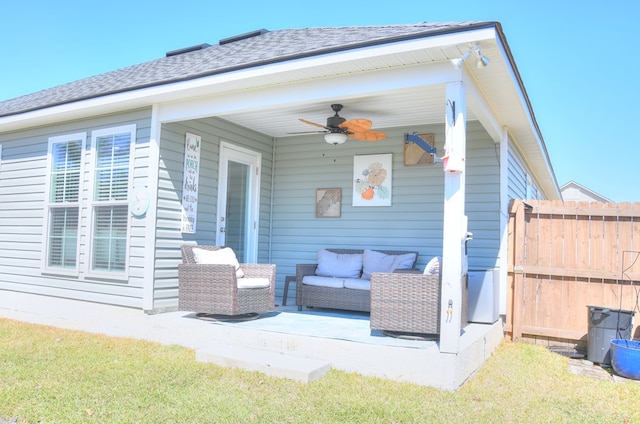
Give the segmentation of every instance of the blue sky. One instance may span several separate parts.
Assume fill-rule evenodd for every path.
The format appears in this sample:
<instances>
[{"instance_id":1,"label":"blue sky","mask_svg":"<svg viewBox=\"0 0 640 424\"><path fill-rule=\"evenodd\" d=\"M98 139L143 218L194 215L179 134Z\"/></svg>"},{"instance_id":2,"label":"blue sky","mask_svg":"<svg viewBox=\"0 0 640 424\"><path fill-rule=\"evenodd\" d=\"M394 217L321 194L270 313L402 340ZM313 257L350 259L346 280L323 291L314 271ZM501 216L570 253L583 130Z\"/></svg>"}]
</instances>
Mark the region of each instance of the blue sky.
<instances>
[{"instance_id":1,"label":"blue sky","mask_svg":"<svg viewBox=\"0 0 640 424\"><path fill-rule=\"evenodd\" d=\"M640 3L635 0L612 1L578 0L546 0L522 2L496 0L447 2L423 0L378 3L360 0L315 2L246 0L233 2L216 0L150 1L115 0L102 2L61 0L36 0L10 3L0 15L0 101L68 82L161 57L168 51L203 43L214 43L223 38L262 28L274 29L326 26L353 26L455 21L500 21L530 99L560 186L572 180L616 202L640 202L640 131L637 127L640 95L640 55L637 17L640 11Z\"/></svg>"}]
</instances>

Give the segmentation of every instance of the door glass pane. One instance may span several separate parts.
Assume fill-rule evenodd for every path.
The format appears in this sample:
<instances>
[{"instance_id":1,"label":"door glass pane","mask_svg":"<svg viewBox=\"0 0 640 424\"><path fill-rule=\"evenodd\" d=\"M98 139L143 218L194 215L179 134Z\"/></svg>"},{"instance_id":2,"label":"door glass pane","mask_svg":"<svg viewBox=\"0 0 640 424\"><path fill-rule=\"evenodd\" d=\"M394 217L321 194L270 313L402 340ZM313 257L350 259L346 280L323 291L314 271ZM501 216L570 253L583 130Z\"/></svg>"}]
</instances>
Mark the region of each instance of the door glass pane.
<instances>
[{"instance_id":1,"label":"door glass pane","mask_svg":"<svg viewBox=\"0 0 640 424\"><path fill-rule=\"evenodd\" d=\"M246 261L245 248L247 232L249 183L249 178L250 166L230 161L228 162L227 189L227 201L225 242L227 246L232 248L241 262Z\"/></svg>"}]
</instances>

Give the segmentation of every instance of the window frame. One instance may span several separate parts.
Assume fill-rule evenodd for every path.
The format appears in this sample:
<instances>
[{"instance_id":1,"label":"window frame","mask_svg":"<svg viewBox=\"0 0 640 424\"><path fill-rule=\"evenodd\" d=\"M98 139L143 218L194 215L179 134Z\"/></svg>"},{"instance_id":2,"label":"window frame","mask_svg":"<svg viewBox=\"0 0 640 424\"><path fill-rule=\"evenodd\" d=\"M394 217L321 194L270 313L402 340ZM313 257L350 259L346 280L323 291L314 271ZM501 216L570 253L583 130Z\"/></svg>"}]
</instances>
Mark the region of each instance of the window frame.
<instances>
[{"instance_id":1,"label":"window frame","mask_svg":"<svg viewBox=\"0 0 640 424\"><path fill-rule=\"evenodd\" d=\"M131 124L94 130L91 133L91 171L87 202L89 218L88 235L88 253L85 264L86 275L97 278L104 278L129 281L129 264L131 217L129 209L129 192L133 182L134 156L137 132L135 124ZM98 158L97 143L99 138L125 133L130 133L129 156L126 196L122 199L114 200L96 200L96 186L98 182L97 173ZM113 271L101 269L94 269L94 258L97 250L95 241L96 229L97 209L103 207L126 207L126 226L123 271L117 270Z\"/></svg>"},{"instance_id":2,"label":"window frame","mask_svg":"<svg viewBox=\"0 0 640 424\"><path fill-rule=\"evenodd\" d=\"M44 253L41 260L41 269L46 272L64 275L77 276L80 271L81 233L82 223L83 198L84 186L87 133L84 132L68 134L49 137L48 142L46 179L45 186L45 210L43 228L43 243ZM80 154L80 167L78 171L78 186L77 201L73 202L53 202L51 190L55 188L52 180L54 147L59 144L67 144L75 141L79 141L81 145ZM52 211L56 210L73 208L77 208L78 220L76 232L76 241L75 264L73 268L68 268L55 266L51 266L49 262L49 257L52 247L52 243L50 232L52 224Z\"/></svg>"}]
</instances>

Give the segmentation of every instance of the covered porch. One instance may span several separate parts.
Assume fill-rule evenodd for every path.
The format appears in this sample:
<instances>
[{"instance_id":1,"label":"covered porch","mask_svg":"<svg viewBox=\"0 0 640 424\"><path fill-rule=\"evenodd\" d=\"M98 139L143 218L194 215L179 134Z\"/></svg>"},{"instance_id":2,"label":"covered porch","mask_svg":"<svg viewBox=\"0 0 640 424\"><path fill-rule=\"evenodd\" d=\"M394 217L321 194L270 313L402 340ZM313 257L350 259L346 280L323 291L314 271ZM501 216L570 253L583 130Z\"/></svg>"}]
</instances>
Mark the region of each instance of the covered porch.
<instances>
[{"instance_id":1,"label":"covered porch","mask_svg":"<svg viewBox=\"0 0 640 424\"><path fill-rule=\"evenodd\" d=\"M183 182L173 162L179 163L184 132L202 138L198 196L197 231L182 231L180 235L156 230L155 246L145 245L148 257L176 247L176 243L230 245L243 260L277 265L277 295L281 296L286 276L295 274L296 264L315 262L318 251L325 248L415 250L419 252L417 267L422 269L433 256L442 256L442 285L439 351L456 355L460 348L460 326L463 310L460 284L470 266L476 269L500 269L507 254L501 241L507 225L500 213L506 198L505 156L508 138L482 91L497 89L493 78L506 76L510 71L494 29L482 27L468 34L441 34L436 44L428 39L367 46L358 51L340 50L286 64L272 64L264 68L243 70L235 75L216 75L183 85L180 100L159 102L154 108L150 146L159 159L157 188L151 180L150 191L158 193L156 206L153 202L145 219L163 221L170 211L174 218L181 207L174 199ZM232 190L223 167L226 147L244 154L260 156L255 172L249 171L241 177L259 174L259 182L248 184L255 192L246 194L247 201L255 203L238 247L230 243L230 212L223 206ZM386 167L392 192L386 205L358 205L354 184L357 158L386 155L392 158ZM300 121L328 122L330 105L344 105L339 114L347 119L364 118L372 121L376 131L384 131L386 138L372 142L349 139L344 144L327 142L321 131ZM145 267L144 310L151 311L170 309L177 293L170 273L158 272L158 261L155 268ZM431 135L434 148L433 156L444 161L418 164L406 159L405 135L410 133ZM485 55L501 57L485 76L482 69L452 66L451 60L465 55L470 45L481 45ZM341 193L339 212L331 217L317 216L317 190L334 190ZM466 243L473 236L478 243Z\"/></svg>"}]
</instances>

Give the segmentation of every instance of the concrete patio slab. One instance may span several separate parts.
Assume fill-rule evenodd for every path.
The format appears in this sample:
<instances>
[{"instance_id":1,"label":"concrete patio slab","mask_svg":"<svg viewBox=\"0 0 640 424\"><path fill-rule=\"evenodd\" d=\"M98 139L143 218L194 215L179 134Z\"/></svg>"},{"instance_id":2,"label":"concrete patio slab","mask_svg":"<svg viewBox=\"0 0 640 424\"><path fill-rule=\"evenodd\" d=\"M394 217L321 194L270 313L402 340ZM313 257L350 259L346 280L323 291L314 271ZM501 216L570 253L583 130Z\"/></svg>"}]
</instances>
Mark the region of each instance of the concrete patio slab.
<instances>
[{"instance_id":1,"label":"concrete patio slab","mask_svg":"<svg viewBox=\"0 0 640 424\"><path fill-rule=\"evenodd\" d=\"M38 324L84 331L111 336L141 339L164 344L179 345L199 351L204 355L232 356L234 351L245 359L232 365L253 369L260 366L259 358L274 354L328 363L334 369L447 390L456 390L480 368L503 338L503 326L501 321L491 324L470 324L466 326L460 340L460 351L455 354L441 353L437 341L420 348L389 346L321 337L316 337L215 324L194 318L191 312L169 312L150 315L138 309L0 290L0 317ZM288 306L277 310L294 310L296 306ZM253 353L256 358L250 362Z\"/></svg>"},{"instance_id":2,"label":"concrete patio slab","mask_svg":"<svg viewBox=\"0 0 640 424\"><path fill-rule=\"evenodd\" d=\"M226 345L213 348L202 349L196 350L196 361L210 363L226 367L231 367L260 372L275 377L286 378L304 383L308 383L322 377L330 370L331 366L329 362L272 352Z\"/></svg>"}]
</instances>

